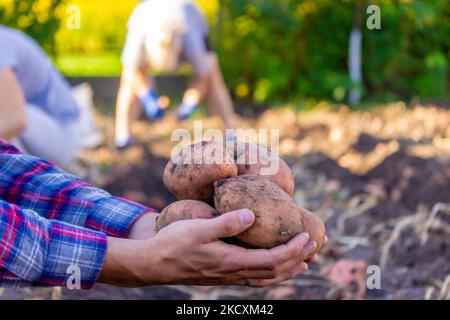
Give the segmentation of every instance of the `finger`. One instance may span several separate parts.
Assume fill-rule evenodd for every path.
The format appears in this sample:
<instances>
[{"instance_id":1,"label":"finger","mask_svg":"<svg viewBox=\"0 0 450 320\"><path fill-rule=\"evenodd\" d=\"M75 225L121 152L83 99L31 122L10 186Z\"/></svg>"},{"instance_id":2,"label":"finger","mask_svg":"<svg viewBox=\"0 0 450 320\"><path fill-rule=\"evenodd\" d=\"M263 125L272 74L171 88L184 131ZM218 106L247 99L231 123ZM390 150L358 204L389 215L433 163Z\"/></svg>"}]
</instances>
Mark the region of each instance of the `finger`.
<instances>
[{"instance_id":1,"label":"finger","mask_svg":"<svg viewBox=\"0 0 450 320\"><path fill-rule=\"evenodd\" d=\"M302 253L304 247L308 242L309 234L303 233L295 237L286 244L281 245L269 250L263 249L246 249L238 255L235 251L229 253L230 260L228 262L228 266L235 266L234 271L243 270L277 270L279 273L279 267L287 263L287 267L297 264L303 256Z\"/></svg>"},{"instance_id":2,"label":"finger","mask_svg":"<svg viewBox=\"0 0 450 320\"><path fill-rule=\"evenodd\" d=\"M226 213L216 218L198 221L197 226L198 229L201 229L202 238L206 241L214 241L223 238L231 237L241 233L246 230L254 223L255 217L252 211L245 209L242 209Z\"/></svg>"},{"instance_id":3,"label":"finger","mask_svg":"<svg viewBox=\"0 0 450 320\"><path fill-rule=\"evenodd\" d=\"M281 245L269 250L275 257L278 266L291 259L295 259L300 257L305 245L307 244L310 237L308 233L300 233L290 240L288 243Z\"/></svg>"},{"instance_id":4,"label":"finger","mask_svg":"<svg viewBox=\"0 0 450 320\"><path fill-rule=\"evenodd\" d=\"M300 254L301 258L301 260L305 260L309 259L312 255L314 251L317 247L317 242L313 240L312 241L310 240L303 248Z\"/></svg>"},{"instance_id":5,"label":"finger","mask_svg":"<svg viewBox=\"0 0 450 320\"><path fill-rule=\"evenodd\" d=\"M247 285L252 286L259 287L263 287L282 282L296 277L301 274L305 273L308 269L308 265L305 262L301 261L293 267L292 268L281 273L280 275L273 279L265 279L261 280L255 279L246 279Z\"/></svg>"},{"instance_id":6,"label":"finger","mask_svg":"<svg viewBox=\"0 0 450 320\"><path fill-rule=\"evenodd\" d=\"M266 270L273 271L276 269L277 265L274 255L269 252L269 250L263 249L247 249L233 245L225 244L227 250L223 252L222 255L224 262L224 266L227 266L227 271L230 272L248 271L261 270Z\"/></svg>"},{"instance_id":7,"label":"finger","mask_svg":"<svg viewBox=\"0 0 450 320\"><path fill-rule=\"evenodd\" d=\"M274 270L245 270L237 272L237 276L240 278L245 279L273 279L277 277L278 273Z\"/></svg>"},{"instance_id":8,"label":"finger","mask_svg":"<svg viewBox=\"0 0 450 320\"><path fill-rule=\"evenodd\" d=\"M295 266L300 262L303 261L308 264L310 259L306 260L299 256L297 256L283 263L283 264L276 268L276 273L280 274L286 271L291 269ZM309 243L312 241L310 240L308 243Z\"/></svg>"},{"instance_id":9,"label":"finger","mask_svg":"<svg viewBox=\"0 0 450 320\"><path fill-rule=\"evenodd\" d=\"M305 261L307 264L312 263L318 262L317 261L318 257L317 254L314 254L313 256L306 260Z\"/></svg>"},{"instance_id":10,"label":"finger","mask_svg":"<svg viewBox=\"0 0 450 320\"><path fill-rule=\"evenodd\" d=\"M278 266L272 270L262 270L258 269L252 270L246 270L238 272L243 278L264 279L271 279L275 278L279 275L293 268L298 264L303 261L307 264L311 263L312 258L317 257L315 255L306 261L303 260L299 257L295 257L289 260Z\"/></svg>"},{"instance_id":11,"label":"finger","mask_svg":"<svg viewBox=\"0 0 450 320\"><path fill-rule=\"evenodd\" d=\"M263 249L243 249L239 247L227 244L228 248L226 264L229 272L238 272L241 270L275 270L278 272L282 271L296 264L301 260L305 260L307 256L311 255L312 251L316 248L317 244L313 241L309 241L309 234L303 233L296 236L286 244L281 245L269 250Z\"/></svg>"},{"instance_id":12,"label":"finger","mask_svg":"<svg viewBox=\"0 0 450 320\"><path fill-rule=\"evenodd\" d=\"M317 255L313 255L312 257L305 260L303 256L309 256L313 250L317 247L314 240L310 240L305 246L300 255L289 260L284 263L276 269L277 273L281 273L291 269L301 261L303 261L308 264L315 261L317 259Z\"/></svg>"}]
</instances>

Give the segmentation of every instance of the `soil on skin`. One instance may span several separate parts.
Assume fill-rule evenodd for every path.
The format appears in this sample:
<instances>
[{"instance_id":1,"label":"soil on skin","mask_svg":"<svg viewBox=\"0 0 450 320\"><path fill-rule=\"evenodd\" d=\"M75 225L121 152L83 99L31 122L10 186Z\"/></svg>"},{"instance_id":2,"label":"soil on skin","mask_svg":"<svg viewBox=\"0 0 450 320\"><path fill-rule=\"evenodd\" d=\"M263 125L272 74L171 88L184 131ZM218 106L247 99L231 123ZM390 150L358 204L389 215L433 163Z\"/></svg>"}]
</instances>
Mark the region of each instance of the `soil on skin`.
<instances>
[{"instance_id":1,"label":"soil on skin","mask_svg":"<svg viewBox=\"0 0 450 320\"><path fill-rule=\"evenodd\" d=\"M450 111L441 108L419 105L409 108L400 103L384 106L370 112L351 112L345 108L296 113L289 110L270 110L253 119L239 118L239 127L280 129L280 153L293 170L296 183L296 191L293 197L296 202L319 215L326 223L329 240L316 263L312 263L308 273L286 283L259 289L240 287L157 286L141 289L126 289L102 285L88 291L45 289L7 289L2 292L0 298L83 299L281 299L401 299L448 298L445 283L450 274ZM175 200L162 184L162 173L175 143L170 140L171 132L180 126L192 131L192 120L179 124L170 116L162 122L152 123L141 121L134 127L137 145L125 151L118 151L112 148L112 118L98 117L108 139L104 146L84 153L80 161L80 174L115 195L137 201L160 210ZM381 289L366 290L362 297L355 296L355 284L340 286L322 271L344 259L363 260L369 265L378 265L381 269ZM221 126L217 118L206 118L203 123L204 129Z\"/></svg>"}]
</instances>

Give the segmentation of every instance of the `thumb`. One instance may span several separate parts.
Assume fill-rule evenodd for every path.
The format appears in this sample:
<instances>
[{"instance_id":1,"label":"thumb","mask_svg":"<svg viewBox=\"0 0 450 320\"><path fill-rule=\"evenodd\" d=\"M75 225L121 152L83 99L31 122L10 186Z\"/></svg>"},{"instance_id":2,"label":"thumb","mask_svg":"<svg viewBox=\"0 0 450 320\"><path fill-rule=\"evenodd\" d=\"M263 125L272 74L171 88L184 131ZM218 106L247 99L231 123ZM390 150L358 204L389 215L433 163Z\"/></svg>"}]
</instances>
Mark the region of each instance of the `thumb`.
<instances>
[{"instance_id":1,"label":"thumb","mask_svg":"<svg viewBox=\"0 0 450 320\"><path fill-rule=\"evenodd\" d=\"M210 240L214 241L220 238L232 237L241 233L248 229L254 222L255 218L254 214L251 210L247 209L238 210L226 213L216 218L205 220L204 221L206 225L203 233L206 240Z\"/></svg>"}]
</instances>

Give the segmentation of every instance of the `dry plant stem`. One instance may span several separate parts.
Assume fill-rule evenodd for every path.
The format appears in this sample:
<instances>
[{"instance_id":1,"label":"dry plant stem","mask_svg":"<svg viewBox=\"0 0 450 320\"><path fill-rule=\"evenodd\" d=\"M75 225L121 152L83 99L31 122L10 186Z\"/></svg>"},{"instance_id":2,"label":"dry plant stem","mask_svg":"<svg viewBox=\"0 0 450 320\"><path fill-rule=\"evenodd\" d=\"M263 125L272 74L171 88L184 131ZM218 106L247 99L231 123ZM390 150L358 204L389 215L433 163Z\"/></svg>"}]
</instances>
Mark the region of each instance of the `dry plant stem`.
<instances>
[{"instance_id":1,"label":"dry plant stem","mask_svg":"<svg viewBox=\"0 0 450 320\"><path fill-rule=\"evenodd\" d=\"M435 290L435 288L431 286L428 286L426 290L424 296L424 300L431 300L433 296L433 294Z\"/></svg>"},{"instance_id":2,"label":"dry plant stem","mask_svg":"<svg viewBox=\"0 0 450 320\"><path fill-rule=\"evenodd\" d=\"M408 216L399 222L398 222L390 236L390 237L385 243L382 248L381 252L380 263L382 269L386 266L388 260L389 252L394 243L398 240L400 236L402 231L411 225L421 220L421 217L417 215L413 215L415 216Z\"/></svg>"},{"instance_id":3,"label":"dry plant stem","mask_svg":"<svg viewBox=\"0 0 450 320\"><path fill-rule=\"evenodd\" d=\"M368 195L364 196L360 195L356 196L350 201L348 210L345 211L345 214L341 215L337 223L337 229L340 235L344 234L345 221L349 218L358 216L366 212L370 209L374 207L377 203L376 197L372 195Z\"/></svg>"},{"instance_id":4,"label":"dry plant stem","mask_svg":"<svg viewBox=\"0 0 450 320\"><path fill-rule=\"evenodd\" d=\"M398 240L403 230L410 226L416 226L417 233L419 234L421 241L421 245L425 244L428 238L428 231L433 227L433 223L437 223L439 227L440 225L445 226L444 223L436 219L436 216L439 211L446 213L450 213L450 206L442 203L438 203L434 205L432 210L428 213L426 208L422 206L419 207L415 215L402 218L396 223L395 227L390 236L383 246L381 252L380 263L382 267L385 267L388 259L389 252L394 243Z\"/></svg>"},{"instance_id":5,"label":"dry plant stem","mask_svg":"<svg viewBox=\"0 0 450 320\"><path fill-rule=\"evenodd\" d=\"M437 214L438 212L442 212L448 214L450 214L450 206L449 204L441 203L436 203L433 207L428 217L423 226L423 228L420 236L421 240L421 245L424 245L428 239L428 231L433 224L433 223L436 219Z\"/></svg>"},{"instance_id":6,"label":"dry plant stem","mask_svg":"<svg viewBox=\"0 0 450 320\"><path fill-rule=\"evenodd\" d=\"M445 280L441 288L441 290L438 299L445 300L449 300L450 298L450 275L448 275Z\"/></svg>"}]
</instances>

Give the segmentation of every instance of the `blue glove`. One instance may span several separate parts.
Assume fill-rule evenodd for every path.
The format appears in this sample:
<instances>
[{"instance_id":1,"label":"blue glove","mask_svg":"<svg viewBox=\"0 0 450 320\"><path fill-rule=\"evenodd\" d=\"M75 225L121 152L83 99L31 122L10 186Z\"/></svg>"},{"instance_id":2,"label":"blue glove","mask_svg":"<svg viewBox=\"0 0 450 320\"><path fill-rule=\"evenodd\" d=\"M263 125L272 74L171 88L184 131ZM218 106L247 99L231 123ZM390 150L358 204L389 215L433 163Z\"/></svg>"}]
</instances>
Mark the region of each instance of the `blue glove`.
<instances>
[{"instance_id":1,"label":"blue glove","mask_svg":"<svg viewBox=\"0 0 450 320\"><path fill-rule=\"evenodd\" d=\"M146 115L149 119L154 120L162 118L164 115L164 111L161 107L158 102L158 98L156 92L153 90L149 90L145 95L140 97L140 101L142 105Z\"/></svg>"},{"instance_id":2,"label":"blue glove","mask_svg":"<svg viewBox=\"0 0 450 320\"><path fill-rule=\"evenodd\" d=\"M192 104L184 102L180 105L179 110L177 116L179 120L185 120L189 118L195 111L198 107L198 104Z\"/></svg>"}]
</instances>

